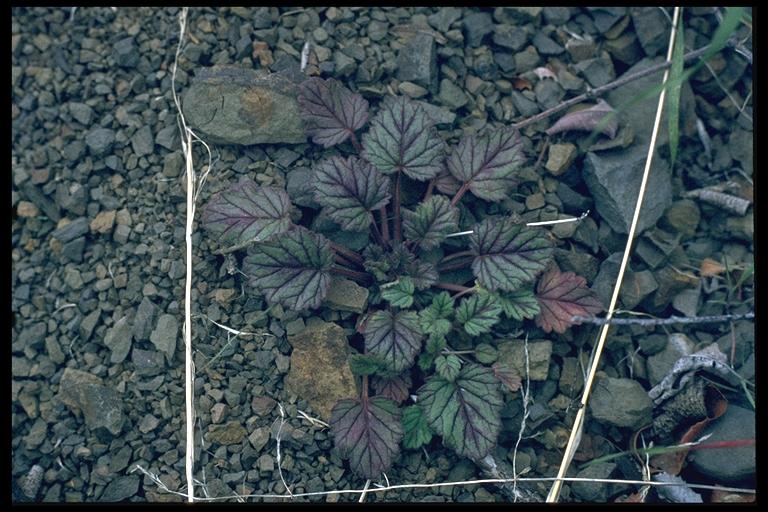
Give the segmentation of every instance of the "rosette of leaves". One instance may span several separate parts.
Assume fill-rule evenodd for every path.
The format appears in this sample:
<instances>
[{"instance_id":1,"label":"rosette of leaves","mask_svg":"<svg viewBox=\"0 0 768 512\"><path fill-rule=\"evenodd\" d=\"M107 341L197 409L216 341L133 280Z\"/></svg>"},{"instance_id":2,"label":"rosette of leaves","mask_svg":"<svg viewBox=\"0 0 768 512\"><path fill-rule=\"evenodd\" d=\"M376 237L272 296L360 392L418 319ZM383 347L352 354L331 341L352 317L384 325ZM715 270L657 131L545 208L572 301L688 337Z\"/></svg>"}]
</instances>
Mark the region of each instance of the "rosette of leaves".
<instances>
[{"instance_id":1,"label":"rosette of leaves","mask_svg":"<svg viewBox=\"0 0 768 512\"><path fill-rule=\"evenodd\" d=\"M563 332L570 324L572 315L597 313L601 305L582 278L551 266L553 239L544 227L528 227L507 216L491 216L475 221L459 212L459 203L468 192L479 201L495 202L504 199L517 183L517 172L525 159L519 134L506 126L464 137L449 149L422 107L406 98L387 98L369 120L368 102L337 81L311 78L300 86L299 103L310 139L324 148L336 147L313 163L302 195L309 188L319 209L292 207L290 195L277 186L260 187L247 177L211 198L203 209L202 224L213 241L226 251L244 250L240 272L246 278L248 291L295 312L322 308L334 275L350 279L370 289L368 308L354 322L362 340L362 349L349 356L350 370L360 378L360 395L342 400L333 408L330 423L336 445L354 473L364 478L377 478L391 467L401 449L417 449L437 438L461 455L477 460L486 456L495 445L501 425L500 414L505 394L516 391L521 381L514 369L496 361L495 333L506 324L537 326L545 331ZM320 216L338 227L321 233L311 230ZM458 339L477 348L477 352L452 349ZM460 230L472 230L469 236L451 237ZM349 232L354 235L358 250L351 249Z\"/></svg>"}]
</instances>

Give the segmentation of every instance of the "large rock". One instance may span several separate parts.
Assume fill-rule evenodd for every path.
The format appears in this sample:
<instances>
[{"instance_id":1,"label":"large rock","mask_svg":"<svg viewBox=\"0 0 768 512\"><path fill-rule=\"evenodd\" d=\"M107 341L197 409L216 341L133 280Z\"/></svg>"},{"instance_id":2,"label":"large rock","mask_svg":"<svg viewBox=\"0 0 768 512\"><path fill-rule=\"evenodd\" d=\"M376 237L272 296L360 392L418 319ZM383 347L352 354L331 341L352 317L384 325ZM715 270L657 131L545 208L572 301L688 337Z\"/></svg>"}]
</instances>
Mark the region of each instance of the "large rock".
<instances>
[{"instance_id":1,"label":"large rock","mask_svg":"<svg viewBox=\"0 0 768 512\"><path fill-rule=\"evenodd\" d=\"M535 381L543 381L547 379L552 352L552 342L545 340L531 341L528 344L528 353L530 376L530 380ZM523 379L525 379L526 365L525 346L525 342L520 340L505 342L498 344L498 361L507 365L516 370Z\"/></svg>"},{"instance_id":2,"label":"large rock","mask_svg":"<svg viewBox=\"0 0 768 512\"><path fill-rule=\"evenodd\" d=\"M348 279L335 276L331 279L328 292L325 300L325 304L332 309L343 311L348 311L357 313L361 313L365 310L369 293L368 289L363 287Z\"/></svg>"},{"instance_id":3,"label":"large rock","mask_svg":"<svg viewBox=\"0 0 768 512\"><path fill-rule=\"evenodd\" d=\"M652 418L653 403L647 393L637 381L629 379L605 377L598 380L595 385L589 405L595 420L604 423L621 427L628 427L634 429L640 428L650 423Z\"/></svg>"},{"instance_id":4,"label":"large rock","mask_svg":"<svg viewBox=\"0 0 768 512\"><path fill-rule=\"evenodd\" d=\"M435 41L431 36L419 33L412 37L399 52L397 58L397 67L396 76L398 80L412 82L431 90L435 90L437 83L437 57Z\"/></svg>"},{"instance_id":5,"label":"large rock","mask_svg":"<svg viewBox=\"0 0 768 512\"><path fill-rule=\"evenodd\" d=\"M312 324L296 335L287 337L294 350L291 355L291 367L285 382L287 391L307 401L315 413L325 421L329 421L332 408L338 400L355 397L357 393L354 377L349 367L348 360L349 349L347 339L342 328L333 323L318 322Z\"/></svg>"},{"instance_id":6,"label":"large rock","mask_svg":"<svg viewBox=\"0 0 768 512\"><path fill-rule=\"evenodd\" d=\"M256 144L302 143L307 140L299 113L296 83L279 74L230 66L215 66L200 71L183 99L183 110L188 123L213 143L249 145Z\"/></svg>"},{"instance_id":7,"label":"large rock","mask_svg":"<svg viewBox=\"0 0 768 512\"><path fill-rule=\"evenodd\" d=\"M717 482L737 482L755 474L756 466L756 455L755 444L745 446L716 449L692 451L692 465L700 472L712 478ZM754 440L756 436L755 412L734 405L730 405L724 415L707 427L701 435L712 434L705 442L710 443L739 440Z\"/></svg>"},{"instance_id":8,"label":"large rock","mask_svg":"<svg viewBox=\"0 0 768 512\"><path fill-rule=\"evenodd\" d=\"M127 315L116 321L113 327L107 331L104 339L104 343L111 351L110 362L115 364L123 362L127 357L132 345L132 328Z\"/></svg>"},{"instance_id":9,"label":"large rock","mask_svg":"<svg viewBox=\"0 0 768 512\"><path fill-rule=\"evenodd\" d=\"M104 386L101 378L86 372L70 368L66 368L61 378L59 386L59 399L74 412L82 412L87 427L92 430L104 428L116 436L121 432L124 420L121 401L115 390Z\"/></svg>"}]
</instances>

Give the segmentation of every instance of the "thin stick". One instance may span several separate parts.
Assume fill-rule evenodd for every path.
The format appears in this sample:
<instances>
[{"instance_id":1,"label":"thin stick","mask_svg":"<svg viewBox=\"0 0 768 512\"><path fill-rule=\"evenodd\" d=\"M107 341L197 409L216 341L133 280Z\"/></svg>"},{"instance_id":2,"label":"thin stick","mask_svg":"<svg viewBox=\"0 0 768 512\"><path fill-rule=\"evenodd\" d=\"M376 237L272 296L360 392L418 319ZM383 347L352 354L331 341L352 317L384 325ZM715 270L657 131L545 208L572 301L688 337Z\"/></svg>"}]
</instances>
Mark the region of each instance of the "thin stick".
<instances>
[{"instance_id":1,"label":"thin stick","mask_svg":"<svg viewBox=\"0 0 768 512\"><path fill-rule=\"evenodd\" d=\"M363 265L364 261L363 257L354 251L334 242L330 243L332 249L344 257L358 264Z\"/></svg>"},{"instance_id":2,"label":"thin stick","mask_svg":"<svg viewBox=\"0 0 768 512\"><path fill-rule=\"evenodd\" d=\"M753 312L743 314L723 315L692 317L686 317L672 316L668 318L637 319L631 318L607 318L583 316L576 315L571 317L571 321L575 323L589 323L597 325L604 325L608 324L617 325L635 325L652 326L678 324L689 324L712 323L726 322L745 319L752 319L756 316Z\"/></svg>"},{"instance_id":3,"label":"thin stick","mask_svg":"<svg viewBox=\"0 0 768 512\"><path fill-rule=\"evenodd\" d=\"M366 496L368 490L370 485L371 481L370 479L367 479L362 492L358 501L360 503L364 503Z\"/></svg>"},{"instance_id":4,"label":"thin stick","mask_svg":"<svg viewBox=\"0 0 768 512\"><path fill-rule=\"evenodd\" d=\"M524 429L525 429L530 412L528 405L530 397L530 376L528 334L526 333L524 346L525 352L526 384L522 395L523 411L523 416L521 420L520 429L517 440L514 447L512 462L513 477L517 478L519 474L517 470L516 462L519 445L522 440ZM517 481L515 481L513 485L513 490L514 502L517 502L518 493L517 488Z\"/></svg>"},{"instance_id":5,"label":"thin stick","mask_svg":"<svg viewBox=\"0 0 768 512\"><path fill-rule=\"evenodd\" d=\"M607 335L610 324L605 324L601 330L599 340L596 346L589 373L581 400L581 406L577 413L558 473L557 478L547 497L547 503L557 502L559 497L563 478L578 447L582 432L587 404ZM647 155L645 167L621 264L606 317L609 321L613 315L629 257L644 197L660 124L666 92L666 86L660 93L654 125ZM680 13L680 7L675 7L666 61L670 63L674 46L678 20ZM669 71L666 68L662 80L662 85L667 82Z\"/></svg>"},{"instance_id":6,"label":"thin stick","mask_svg":"<svg viewBox=\"0 0 768 512\"><path fill-rule=\"evenodd\" d=\"M359 282L368 282L369 278L368 274L337 266L333 266L331 269L331 273L341 275L355 280Z\"/></svg>"},{"instance_id":7,"label":"thin stick","mask_svg":"<svg viewBox=\"0 0 768 512\"><path fill-rule=\"evenodd\" d=\"M451 291L466 292L475 291L475 289L471 287L467 287L451 283L438 282L433 285L434 287Z\"/></svg>"}]
</instances>

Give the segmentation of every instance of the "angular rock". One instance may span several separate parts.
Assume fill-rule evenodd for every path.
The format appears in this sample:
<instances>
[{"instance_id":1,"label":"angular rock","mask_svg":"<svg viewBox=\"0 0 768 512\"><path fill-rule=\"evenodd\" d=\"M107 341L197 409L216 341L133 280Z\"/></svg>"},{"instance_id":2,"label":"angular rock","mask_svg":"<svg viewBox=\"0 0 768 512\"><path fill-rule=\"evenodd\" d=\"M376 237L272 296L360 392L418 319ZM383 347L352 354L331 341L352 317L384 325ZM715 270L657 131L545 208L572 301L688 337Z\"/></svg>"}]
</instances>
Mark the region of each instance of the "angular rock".
<instances>
[{"instance_id":1,"label":"angular rock","mask_svg":"<svg viewBox=\"0 0 768 512\"><path fill-rule=\"evenodd\" d=\"M210 443L215 443L221 445L225 445L240 444L247 434L246 429L237 421L231 421L223 425L212 425L205 439Z\"/></svg>"},{"instance_id":2,"label":"angular rock","mask_svg":"<svg viewBox=\"0 0 768 512\"><path fill-rule=\"evenodd\" d=\"M108 233L112 228L114 224L116 212L115 210L101 211L90 223L90 230L95 233L102 233L100 234Z\"/></svg>"},{"instance_id":3,"label":"angular rock","mask_svg":"<svg viewBox=\"0 0 768 512\"><path fill-rule=\"evenodd\" d=\"M158 308L148 297L144 297L137 310L133 323L132 334L137 341L144 341L149 339L151 330L158 312Z\"/></svg>"},{"instance_id":4,"label":"angular rock","mask_svg":"<svg viewBox=\"0 0 768 512\"><path fill-rule=\"evenodd\" d=\"M296 144L305 142L306 138L296 97L298 90L296 84L280 74L229 66L217 66L201 70L183 97L183 110L189 124L196 128L214 143L247 145L256 144Z\"/></svg>"},{"instance_id":5,"label":"angular rock","mask_svg":"<svg viewBox=\"0 0 768 512\"><path fill-rule=\"evenodd\" d=\"M171 151L174 151L180 147L180 141L178 127L174 125L170 125L160 130L155 137L155 143Z\"/></svg>"},{"instance_id":6,"label":"angular rock","mask_svg":"<svg viewBox=\"0 0 768 512\"><path fill-rule=\"evenodd\" d=\"M139 50L136 45L133 37L129 37L120 40L115 43L113 49L113 56L117 65L126 68L132 68L137 66L139 61Z\"/></svg>"},{"instance_id":7,"label":"angular rock","mask_svg":"<svg viewBox=\"0 0 768 512\"><path fill-rule=\"evenodd\" d=\"M435 13L428 16L428 21L430 25L440 32L447 32L452 24L452 23L461 18L462 10L452 6L447 7L443 7L439 9Z\"/></svg>"},{"instance_id":8,"label":"angular rock","mask_svg":"<svg viewBox=\"0 0 768 512\"><path fill-rule=\"evenodd\" d=\"M490 14L486 12L475 12L465 17L463 21L463 26L466 44L470 47L476 47L481 45L485 36L493 31L494 25Z\"/></svg>"},{"instance_id":9,"label":"angular rock","mask_svg":"<svg viewBox=\"0 0 768 512\"><path fill-rule=\"evenodd\" d=\"M87 218L83 217L79 217L71 222L53 231L52 236L61 242L64 243L68 242L87 233L89 228L89 224Z\"/></svg>"},{"instance_id":10,"label":"angular rock","mask_svg":"<svg viewBox=\"0 0 768 512\"><path fill-rule=\"evenodd\" d=\"M597 421L620 427L628 427L636 430L650 423L652 418L653 403L646 391L637 381L630 379L604 377L598 380L595 385L589 404L593 417Z\"/></svg>"},{"instance_id":11,"label":"angular rock","mask_svg":"<svg viewBox=\"0 0 768 512\"><path fill-rule=\"evenodd\" d=\"M666 211L664 215L664 222L675 231L685 236L693 236L696 232L700 219L700 211L698 205L693 201L689 199L683 199L674 202Z\"/></svg>"},{"instance_id":12,"label":"angular rock","mask_svg":"<svg viewBox=\"0 0 768 512\"><path fill-rule=\"evenodd\" d=\"M564 48L559 44L554 41L551 37L547 36L541 31L537 31L534 36L532 42L540 54L545 55L557 55L564 52Z\"/></svg>"},{"instance_id":13,"label":"angular rock","mask_svg":"<svg viewBox=\"0 0 768 512\"><path fill-rule=\"evenodd\" d=\"M145 125L136 131L131 138L131 142L132 148L137 157L148 155L153 152L154 144L154 137L150 125Z\"/></svg>"},{"instance_id":14,"label":"angular rock","mask_svg":"<svg viewBox=\"0 0 768 512\"><path fill-rule=\"evenodd\" d=\"M25 182L20 188L26 198L33 203L48 217L55 222L58 222L61 218L58 205L57 205L39 190L35 185L30 182Z\"/></svg>"},{"instance_id":15,"label":"angular rock","mask_svg":"<svg viewBox=\"0 0 768 512\"><path fill-rule=\"evenodd\" d=\"M325 421L329 421L332 408L339 399L355 397L357 392L354 376L349 368L348 359L349 350L347 338L342 328L333 323L319 322L312 324L297 335L287 337L294 350L291 355L291 367L285 381L286 390L306 400L317 415Z\"/></svg>"},{"instance_id":16,"label":"angular rock","mask_svg":"<svg viewBox=\"0 0 768 512\"><path fill-rule=\"evenodd\" d=\"M42 346L47 332L46 323L42 322L38 322L22 330L13 344L13 351L22 351L25 347L38 348Z\"/></svg>"},{"instance_id":17,"label":"angular rock","mask_svg":"<svg viewBox=\"0 0 768 512\"><path fill-rule=\"evenodd\" d=\"M580 481L571 483L571 489L574 495L575 495L585 502L594 503L605 503L611 495L615 484L583 482ZM617 467L615 463L609 462L605 462L589 466L578 472L575 476L578 478L603 479L609 479L614 473Z\"/></svg>"},{"instance_id":18,"label":"angular rock","mask_svg":"<svg viewBox=\"0 0 768 512\"><path fill-rule=\"evenodd\" d=\"M549 149L548 159L545 165L546 169L553 175L558 176L568 170L578 154L576 146L570 143L563 143L559 144L552 144Z\"/></svg>"},{"instance_id":19,"label":"angular rock","mask_svg":"<svg viewBox=\"0 0 768 512\"><path fill-rule=\"evenodd\" d=\"M667 48L669 37L669 22L658 7L634 7L630 9L630 13L637 36L645 54L652 58Z\"/></svg>"},{"instance_id":20,"label":"angular rock","mask_svg":"<svg viewBox=\"0 0 768 512\"><path fill-rule=\"evenodd\" d=\"M409 81L434 91L437 85L437 60L436 45L432 36L419 33L412 37L408 41L399 51L396 63L397 67L396 78L401 81Z\"/></svg>"},{"instance_id":21,"label":"angular rock","mask_svg":"<svg viewBox=\"0 0 768 512\"><path fill-rule=\"evenodd\" d=\"M528 341L528 352L530 375L531 381L543 381L547 379L552 352L552 345L551 341L545 340ZM523 379L525 379L526 366L525 361L525 341L517 340L512 341L500 343L497 347L498 351L498 355L497 362L503 363L516 370Z\"/></svg>"},{"instance_id":22,"label":"angular rock","mask_svg":"<svg viewBox=\"0 0 768 512\"><path fill-rule=\"evenodd\" d=\"M537 82L534 88L537 102L545 109L551 108L557 105L562 100L565 95L565 92L559 84L554 80L545 79Z\"/></svg>"},{"instance_id":23,"label":"angular rock","mask_svg":"<svg viewBox=\"0 0 768 512\"><path fill-rule=\"evenodd\" d=\"M337 276L333 276L331 280L328 292L325 301L325 305L330 308L341 311L349 311L362 314L366 307L369 293L368 289L358 285L353 281Z\"/></svg>"},{"instance_id":24,"label":"angular rock","mask_svg":"<svg viewBox=\"0 0 768 512\"><path fill-rule=\"evenodd\" d=\"M250 443L257 452L260 452L266 445L270 438L270 431L269 427L259 427L252 432L248 438Z\"/></svg>"},{"instance_id":25,"label":"angular rock","mask_svg":"<svg viewBox=\"0 0 768 512\"><path fill-rule=\"evenodd\" d=\"M691 462L693 467L716 482L733 483L743 480L755 474L756 468L756 450L754 445L708 450L697 450L691 451ZM706 442L711 443L755 439L756 435L755 411L730 404L722 416L706 427L700 435L711 435Z\"/></svg>"},{"instance_id":26,"label":"angular rock","mask_svg":"<svg viewBox=\"0 0 768 512\"><path fill-rule=\"evenodd\" d=\"M165 314L160 316L155 329L150 336L150 340L157 350L165 354L169 362L172 360L176 349L177 338L179 331L178 321L175 315Z\"/></svg>"},{"instance_id":27,"label":"angular rock","mask_svg":"<svg viewBox=\"0 0 768 512\"><path fill-rule=\"evenodd\" d=\"M163 353L135 348L132 351L132 362L138 375L151 377L165 371L164 357Z\"/></svg>"},{"instance_id":28,"label":"angular rock","mask_svg":"<svg viewBox=\"0 0 768 512\"><path fill-rule=\"evenodd\" d=\"M494 34L492 39L493 43L501 47L510 49L516 52L520 50L525 46L529 39L529 34L523 27L504 24L506 25L497 25L494 30Z\"/></svg>"},{"instance_id":29,"label":"angular rock","mask_svg":"<svg viewBox=\"0 0 768 512\"><path fill-rule=\"evenodd\" d=\"M138 492L140 481L140 477L137 473L124 476L118 476L107 485L99 499L102 502L119 502L127 499L133 496Z\"/></svg>"},{"instance_id":30,"label":"angular rock","mask_svg":"<svg viewBox=\"0 0 768 512\"><path fill-rule=\"evenodd\" d=\"M441 80L439 89L438 98L441 103L454 110L458 109L465 105L469 100L463 90L452 81L446 78L446 79Z\"/></svg>"},{"instance_id":31,"label":"angular rock","mask_svg":"<svg viewBox=\"0 0 768 512\"><path fill-rule=\"evenodd\" d=\"M615 232L628 233L632 220L640 186L647 153L647 146L635 144L629 148L599 155L590 151L584 160L583 177L595 201L596 210ZM645 194L637 226L636 233L641 233L655 224L672 202L671 172L668 166L659 158L655 158L652 163Z\"/></svg>"},{"instance_id":32,"label":"angular rock","mask_svg":"<svg viewBox=\"0 0 768 512\"><path fill-rule=\"evenodd\" d=\"M75 412L82 412L87 427L93 430L104 428L116 437L122 430L124 419L121 399L115 390L104 386L101 378L86 372L66 367L59 383L59 399L66 405Z\"/></svg>"},{"instance_id":33,"label":"angular rock","mask_svg":"<svg viewBox=\"0 0 768 512\"><path fill-rule=\"evenodd\" d=\"M77 102L70 102L69 105L69 111L71 116L77 121L82 124L86 126L90 125L93 115L93 111L91 107L86 104Z\"/></svg>"},{"instance_id":34,"label":"angular rock","mask_svg":"<svg viewBox=\"0 0 768 512\"><path fill-rule=\"evenodd\" d=\"M86 134L85 139L86 144L93 155L98 156L105 154L111 149L115 141L116 136L114 131L106 128L97 127L91 130Z\"/></svg>"},{"instance_id":35,"label":"angular rock","mask_svg":"<svg viewBox=\"0 0 768 512\"><path fill-rule=\"evenodd\" d=\"M123 362L127 357L132 345L132 337L131 333L132 329L127 315L119 319L107 333L104 339L104 344L111 350L110 363L115 364Z\"/></svg>"},{"instance_id":36,"label":"angular rock","mask_svg":"<svg viewBox=\"0 0 768 512\"><path fill-rule=\"evenodd\" d=\"M583 77L588 81L591 86L596 88L607 84L616 78L613 63L607 52L602 52L599 56L594 58L585 60L577 63L573 68L581 73Z\"/></svg>"}]
</instances>

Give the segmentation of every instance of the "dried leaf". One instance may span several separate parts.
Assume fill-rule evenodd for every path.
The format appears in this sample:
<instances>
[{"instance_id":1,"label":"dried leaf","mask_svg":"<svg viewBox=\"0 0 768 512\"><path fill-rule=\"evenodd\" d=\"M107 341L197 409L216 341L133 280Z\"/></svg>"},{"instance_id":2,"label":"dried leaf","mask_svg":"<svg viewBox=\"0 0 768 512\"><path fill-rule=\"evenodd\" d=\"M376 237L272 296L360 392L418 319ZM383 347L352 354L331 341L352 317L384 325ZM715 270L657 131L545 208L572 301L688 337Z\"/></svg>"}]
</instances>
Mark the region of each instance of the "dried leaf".
<instances>
[{"instance_id":1,"label":"dried leaf","mask_svg":"<svg viewBox=\"0 0 768 512\"><path fill-rule=\"evenodd\" d=\"M492 366L492 370L494 375L509 391L514 392L520 388L522 383L521 377L517 371L517 370L505 363L499 362L495 362Z\"/></svg>"},{"instance_id":2,"label":"dried leaf","mask_svg":"<svg viewBox=\"0 0 768 512\"><path fill-rule=\"evenodd\" d=\"M553 126L546 130L547 136L566 131L584 131L591 132L600 126L600 131L612 139L614 138L618 129L618 120L614 109L604 100L600 99L596 105L586 109L568 113L557 121ZM611 119L606 121L601 126L601 122L610 114L614 114Z\"/></svg>"},{"instance_id":3,"label":"dried leaf","mask_svg":"<svg viewBox=\"0 0 768 512\"><path fill-rule=\"evenodd\" d=\"M323 79L314 77L301 83L298 98L300 113L306 124L307 133L314 142L327 148L343 142L364 125L368 119L368 103L361 95L354 93L334 79Z\"/></svg>"},{"instance_id":4,"label":"dried leaf","mask_svg":"<svg viewBox=\"0 0 768 512\"><path fill-rule=\"evenodd\" d=\"M530 81L524 78L520 77L514 78L512 83L513 87L517 90L532 90L533 86Z\"/></svg>"},{"instance_id":5,"label":"dried leaf","mask_svg":"<svg viewBox=\"0 0 768 512\"><path fill-rule=\"evenodd\" d=\"M536 324L549 334L552 330L561 334L572 325L571 316L588 316L596 314L602 311L603 307L598 297L591 289L587 287L586 280L572 272L561 272L557 267L553 267L540 278L536 293L540 306L540 313L535 317Z\"/></svg>"},{"instance_id":6,"label":"dried leaf","mask_svg":"<svg viewBox=\"0 0 768 512\"><path fill-rule=\"evenodd\" d=\"M356 157L344 158L333 156L321 162L315 169L315 188L314 199L327 210L329 217L340 225L342 229L349 231L365 231L373 220L372 212L388 204L390 200L390 180L365 161Z\"/></svg>"},{"instance_id":7,"label":"dried leaf","mask_svg":"<svg viewBox=\"0 0 768 512\"><path fill-rule=\"evenodd\" d=\"M700 277L710 277L718 275L726 271L726 267L720 263L710 258L706 258L701 262L700 269Z\"/></svg>"}]
</instances>

